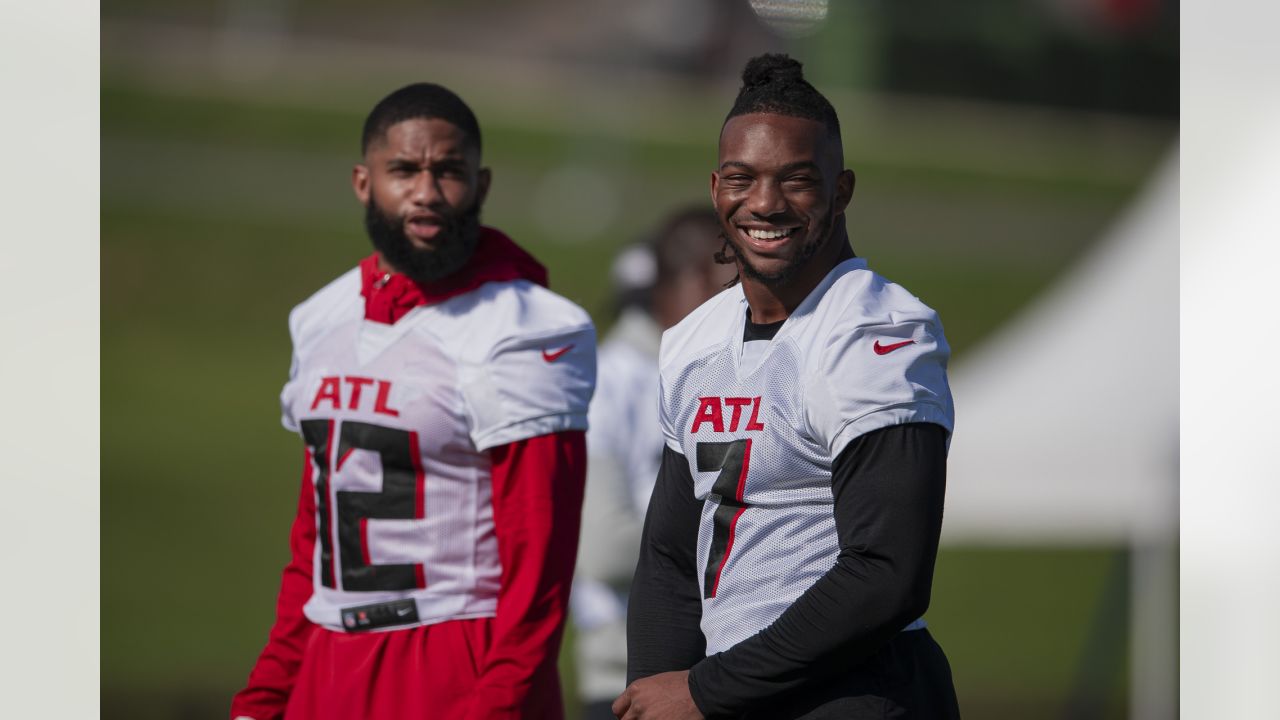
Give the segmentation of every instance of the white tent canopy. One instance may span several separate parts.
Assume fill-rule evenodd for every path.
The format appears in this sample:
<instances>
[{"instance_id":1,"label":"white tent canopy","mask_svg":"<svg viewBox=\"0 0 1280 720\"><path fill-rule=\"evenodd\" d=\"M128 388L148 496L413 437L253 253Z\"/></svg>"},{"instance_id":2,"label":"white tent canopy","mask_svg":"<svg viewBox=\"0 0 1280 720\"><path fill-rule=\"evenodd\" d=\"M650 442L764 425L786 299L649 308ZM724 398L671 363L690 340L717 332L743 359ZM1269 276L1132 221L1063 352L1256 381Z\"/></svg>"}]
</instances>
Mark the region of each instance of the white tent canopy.
<instances>
[{"instance_id":1,"label":"white tent canopy","mask_svg":"<svg viewBox=\"0 0 1280 720\"><path fill-rule=\"evenodd\" d=\"M958 417L949 460L944 542L971 544L1118 544L1162 542L1175 536L1177 519L1178 347L1178 156L1169 156L1142 194L1092 252L1057 285L984 344L961 357L951 374Z\"/></svg>"}]
</instances>

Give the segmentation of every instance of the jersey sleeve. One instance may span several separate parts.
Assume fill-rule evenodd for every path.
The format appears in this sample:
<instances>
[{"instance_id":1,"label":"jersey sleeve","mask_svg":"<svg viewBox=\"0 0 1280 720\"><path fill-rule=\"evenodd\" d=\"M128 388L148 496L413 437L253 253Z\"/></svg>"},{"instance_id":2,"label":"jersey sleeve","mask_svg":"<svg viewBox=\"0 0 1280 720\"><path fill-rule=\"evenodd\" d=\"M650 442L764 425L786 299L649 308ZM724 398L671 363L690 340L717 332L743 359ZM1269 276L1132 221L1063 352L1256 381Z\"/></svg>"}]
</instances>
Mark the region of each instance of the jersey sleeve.
<instances>
[{"instance_id":1,"label":"jersey sleeve","mask_svg":"<svg viewBox=\"0 0 1280 720\"><path fill-rule=\"evenodd\" d=\"M667 385L664 372L659 379L659 420L666 448L678 454L682 454L681 437L676 427L673 419L674 413L673 405L668 396L666 389Z\"/></svg>"},{"instance_id":2,"label":"jersey sleeve","mask_svg":"<svg viewBox=\"0 0 1280 720\"><path fill-rule=\"evenodd\" d=\"M501 340L482 362L460 366L460 379L471 427L470 434L477 449L484 450L542 435L565 431L586 429L588 408L594 388L596 372L595 333L591 324L531 335L514 334Z\"/></svg>"},{"instance_id":3,"label":"jersey sleeve","mask_svg":"<svg viewBox=\"0 0 1280 720\"><path fill-rule=\"evenodd\" d=\"M568 603L579 534L586 466L585 433L574 431L541 436L491 449L494 522L502 568L502 579L491 645L486 653L467 718L471 720L500 720L542 716L551 700L537 689L555 685L557 659Z\"/></svg>"},{"instance_id":4,"label":"jersey sleeve","mask_svg":"<svg viewBox=\"0 0 1280 720\"><path fill-rule=\"evenodd\" d=\"M839 328L830 334L819 356L819 366L812 369L807 390L808 421L813 433L834 459L854 439L876 429L906 423L921 422L938 424L950 433L953 427L954 412L946 371L950 350L935 315L931 311L918 317L909 317L882 324L864 324Z\"/></svg>"},{"instance_id":5,"label":"jersey sleeve","mask_svg":"<svg viewBox=\"0 0 1280 720\"><path fill-rule=\"evenodd\" d=\"M300 361L298 348L297 325L298 310L296 308L290 315L289 325L292 348L291 359L288 378L281 391L280 397L281 409L281 423L287 430L297 433L300 428L296 419L293 414L293 405L299 385L299 375Z\"/></svg>"}]
</instances>

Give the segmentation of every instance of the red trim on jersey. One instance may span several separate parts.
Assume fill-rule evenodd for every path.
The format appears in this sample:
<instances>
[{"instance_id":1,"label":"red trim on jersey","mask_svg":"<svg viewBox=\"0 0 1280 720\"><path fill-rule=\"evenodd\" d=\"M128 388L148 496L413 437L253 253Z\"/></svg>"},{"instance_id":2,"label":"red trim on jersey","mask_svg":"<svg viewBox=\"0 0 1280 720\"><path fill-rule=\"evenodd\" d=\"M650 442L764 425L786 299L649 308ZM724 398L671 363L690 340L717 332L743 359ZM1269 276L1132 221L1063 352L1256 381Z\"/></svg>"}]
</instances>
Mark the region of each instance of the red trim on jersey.
<instances>
[{"instance_id":1,"label":"red trim on jersey","mask_svg":"<svg viewBox=\"0 0 1280 720\"><path fill-rule=\"evenodd\" d=\"M748 438L746 441L738 485L735 494L735 499L739 502L743 502L745 494L745 484L748 476L752 445L752 439Z\"/></svg>"},{"instance_id":2,"label":"red trim on jersey","mask_svg":"<svg viewBox=\"0 0 1280 720\"><path fill-rule=\"evenodd\" d=\"M325 457L331 469L329 476L329 482L325 484L330 520L329 524L331 549L330 558L331 575L334 589L341 589L342 583L338 568L338 557L340 550L338 534L338 519L336 513L336 497L332 490L334 484L333 479L337 472L337 468L334 462L334 450L335 420L331 419L328 421L328 430L326 440Z\"/></svg>"},{"instance_id":3,"label":"red trim on jersey","mask_svg":"<svg viewBox=\"0 0 1280 720\"><path fill-rule=\"evenodd\" d=\"M368 518L363 517L359 519L359 535L362 560L365 566L373 565L370 557L368 537Z\"/></svg>"},{"instance_id":4,"label":"red trim on jersey","mask_svg":"<svg viewBox=\"0 0 1280 720\"><path fill-rule=\"evenodd\" d=\"M314 464L312 448L304 445L304 461L303 478L304 488L307 486L314 488Z\"/></svg>"},{"instance_id":5,"label":"red trim on jersey","mask_svg":"<svg viewBox=\"0 0 1280 720\"><path fill-rule=\"evenodd\" d=\"M347 460L352 454L356 448L352 447L346 450L338 460L334 468L334 473L339 472Z\"/></svg>"},{"instance_id":6,"label":"red trim on jersey","mask_svg":"<svg viewBox=\"0 0 1280 720\"><path fill-rule=\"evenodd\" d=\"M736 512L730 522L728 538L725 551L717 570L711 589L707 597L715 597L718 590L718 584L723 570L730 556L733 547L736 534L736 524L746 508L741 506Z\"/></svg>"},{"instance_id":7,"label":"red trim on jersey","mask_svg":"<svg viewBox=\"0 0 1280 720\"><path fill-rule=\"evenodd\" d=\"M420 519L425 518L425 473L422 463L419 437L417 431L409 431L410 454L415 474L415 518ZM423 563L416 563L414 568L416 587L425 589L426 583L424 567Z\"/></svg>"},{"instance_id":8,"label":"red trim on jersey","mask_svg":"<svg viewBox=\"0 0 1280 720\"><path fill-rule=\"evenodd\" d=\"M488 282L524 279L546 287L548 282L546 268L499 230L482 226L475 253L461 269L443 279L427 284L420 284L399 273L389 273L379 268L377 253L361 260L362 295L365 299L365 319L392 325L415 307L440 303L452 297L469 292Z\"/></svg>"},{"instance_id":9,"label":"red trim on jersey","mask_svg":"<svg viewBox=\"0 0 1280 720\"><path fill-rule=\"evenodd\" d=\"M737 510L729 524L729 533L724 554L718 567L708 597L715 597L721 574L731 554L736 534L736 526L740 517L746 509L745 505ZM752 440L748 438L746 442L740 475L735 494L735 500L742 504L745 494L745 485L749 470Z\"/></svg>"},{"instance_id":10,"label":"red trim on jersey","mask_svg":"<svg viewBox=\"0 0 1280 720\"><path fill-rule=\"evenodd\" d=\"M312 572L316 534L316 509L314 485L315 468L312 461L310 448L304 448L304 468L297 510L290 534L291 559L284 570L276 607L276 619L270 631L268 641L250 674L246 686L234 696L231 705L231 717L246 716L264 720L281 717L296 682L305 651L316 628L303 614L303 607L313 593Z\"/></svg>"}]
</instances>

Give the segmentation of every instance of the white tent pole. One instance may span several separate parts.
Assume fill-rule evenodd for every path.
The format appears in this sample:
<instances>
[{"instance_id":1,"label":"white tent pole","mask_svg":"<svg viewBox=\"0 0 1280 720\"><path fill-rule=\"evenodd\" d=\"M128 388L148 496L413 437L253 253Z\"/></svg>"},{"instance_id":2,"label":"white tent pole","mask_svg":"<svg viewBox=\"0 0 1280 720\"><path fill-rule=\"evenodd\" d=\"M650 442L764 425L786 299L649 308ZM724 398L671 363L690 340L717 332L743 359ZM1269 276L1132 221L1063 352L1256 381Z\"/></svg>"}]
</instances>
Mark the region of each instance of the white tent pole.
<instances>
[{"instance_id":1,"label":"white tent pole","mask_svg":"<svg viewBox=\"0 0 1280 720\"><path fill-rule=\"evenodd\" d=\"M1131 545L1130 580L1130 651L1131 655L1130 716L1132 720L1171 720L1178 717L1177 701L1178 669L1178 607L1177 552L1176 545L1165 537L1157 540L1135 539Z\"/></svg>"}]
</instances>

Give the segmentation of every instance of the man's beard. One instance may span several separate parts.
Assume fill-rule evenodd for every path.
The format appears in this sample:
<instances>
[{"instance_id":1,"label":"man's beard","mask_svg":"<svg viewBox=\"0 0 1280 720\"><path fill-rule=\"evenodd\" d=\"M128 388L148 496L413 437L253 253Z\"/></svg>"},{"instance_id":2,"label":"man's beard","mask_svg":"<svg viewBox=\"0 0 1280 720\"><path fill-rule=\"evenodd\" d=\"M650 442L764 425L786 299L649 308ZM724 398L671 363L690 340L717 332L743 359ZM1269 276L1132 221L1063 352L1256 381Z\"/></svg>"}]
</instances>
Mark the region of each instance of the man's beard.
<instances>
[{"instance_id":1,"label":"man's beard","mask_svg":"<svg viewBox=\"0 0 1280 720\"><path fill-rule=\"evenodd\" d=\"M794 276L834 235L834 225L836 217L834 203L820 221L822 231L819 236L801 247L795 256L790 259L784 267L773 273L766 273L753 266L742 251L736 240L736 236L731 232L724 233L723 237L732 248L738 262L742 274L767 287L775 287L784 284Z\"/></svg>"},{"instance_id":2,"label":"man's beard","mask_svg":"<svg viewBox=\"0 0 1280 720\"><path fill-rule=\"evenodd\" d=\"M427 250L416 248L404 232L404 216L389 216L379 208L371 197L366 208L365 227L374 247L389 265L418 283L425 284L440 280L461 269L472 256L478 244L480 233L480 204L476 202L467 210L457 213L435 209L436 214L441 218L441 224L434 239L435 249Z\"/></svg>"}]
</instances>

